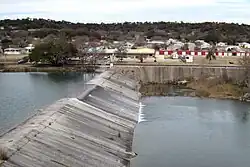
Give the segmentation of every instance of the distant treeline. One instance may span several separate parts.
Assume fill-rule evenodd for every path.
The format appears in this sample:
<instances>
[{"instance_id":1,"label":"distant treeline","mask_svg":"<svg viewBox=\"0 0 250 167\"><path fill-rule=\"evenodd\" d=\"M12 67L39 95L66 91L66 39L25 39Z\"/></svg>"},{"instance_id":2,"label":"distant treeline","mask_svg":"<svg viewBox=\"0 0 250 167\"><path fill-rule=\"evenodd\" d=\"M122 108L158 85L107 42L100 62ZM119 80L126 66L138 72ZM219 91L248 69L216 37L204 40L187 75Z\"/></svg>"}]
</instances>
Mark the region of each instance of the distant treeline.
<instances>
[{"instance_id":1,"label":"distant treeline","mask_svg":"<svg viewBox=\"0 0 250 167\"><path fill-rule=\"evenodd\" d=\"M226 42L229 44L234 44L238 42L250 42L250 25L240 24L217 23L211 22L199 23L155 22L136 22L114 23L108 24L104 23L98 24L71 23L66 21L58 21L42 19L28 19L6 20L0 20L0 26L5 28L0 30L0 38L11 37L11 39L20 38L27 38L27 36L34 38L44 38L50 35L58 36L63 33L70 38L84 36L90 40L98 39L115 40L132 40L143 41L145 36L154 40L163 40L173 38L185 41L194 41L198 39L202 39L208 42ZM138 36L140 36L142 40L138 40Z\"/></svg>"}]
</instances>

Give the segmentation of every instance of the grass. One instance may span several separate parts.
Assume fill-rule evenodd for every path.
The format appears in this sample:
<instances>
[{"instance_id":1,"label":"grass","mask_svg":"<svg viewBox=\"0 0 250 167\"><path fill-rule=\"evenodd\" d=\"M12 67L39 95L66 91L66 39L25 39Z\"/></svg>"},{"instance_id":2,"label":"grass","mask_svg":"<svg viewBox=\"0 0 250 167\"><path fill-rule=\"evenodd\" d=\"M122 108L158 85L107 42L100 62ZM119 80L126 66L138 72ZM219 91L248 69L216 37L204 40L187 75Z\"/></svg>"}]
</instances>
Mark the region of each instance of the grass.
<instances>
[{"instance_id":1,"label":"grass","mask_svg":"<svg viewBox=\"0 0 250 167\"><path fill-rule=\"evenodd\" d=\"M177 88L183 89L189 89L191 90L183 94L184 96L201 97L215 98L222 99L240 99L244 94L245 93L244 88L239 85L234 84L230 81L225 81L225 79L219 78L208 78L204 77L197 80L196 80L192 78L187 78L187 79L189 83L185 86L179 87L177 85ZM148 83L144 84L142 83L139 91L141 92L143 96L168 96L169 89L170 89L169 85L174 85L177 83Z\"/></svg>"},{"instance_id":2,"label":"grass","mask_svg":"<svg viewBox=\"0 0 250 167\"><path fill-rule=\"evenodd\" d=\"M244 90L238 85L236 85L230 82L226 82L221 79L217 78L204 78L206 79L201 79L197 81L194 81L188 84L187 86L195 90L196 96L201 97L221 98L236 99L244 95Z\"/></svg>"},{"instance_id":3,"label":"grass","mask_svg":"<svg viewBox=\"0 0 250 167\"><path fill-rule=\"evenodd\" d=\"M8 160L7 152L4 148L0 147L0 160L4 161Z\"/></svg>"},{"instance_id":4,"label":"grass","mask_svg":"<svg viewBox=\"0 0 250 167\"><path fill-rule=\"evenodd\" d=\"M24 54L20 55L8 55L4 56L0 54L0 62L6 62L4 61L11 62L16 62L26 56L28 56Z\"/></svg>"}]
</instances>

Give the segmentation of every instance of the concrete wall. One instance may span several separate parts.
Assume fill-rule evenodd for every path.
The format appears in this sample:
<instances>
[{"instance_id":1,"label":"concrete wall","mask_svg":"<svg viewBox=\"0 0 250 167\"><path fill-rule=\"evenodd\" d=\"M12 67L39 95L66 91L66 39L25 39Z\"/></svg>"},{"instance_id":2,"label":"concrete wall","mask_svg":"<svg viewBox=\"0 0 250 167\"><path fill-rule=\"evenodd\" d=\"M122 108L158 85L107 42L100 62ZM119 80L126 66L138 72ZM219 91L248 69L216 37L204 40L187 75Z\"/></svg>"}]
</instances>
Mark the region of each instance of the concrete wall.
<instances>
[{"instance_id":1,"label":"concrete wall","mask_svg":"<svg viewBox=\"0 0 250 167\"><path fill-rule=\"evenodd\" d=\"M116 69L118 73L119 72L130 77L131 78L135 79L144 83L152 82L157 83L166 83L170 81L174 81L183 80L191 77L198 78L205 76L213 76L227 78L231 79L236 82L241 81L244 71L243 69L239 69L239 67L222 67L200 66L148 66L134 67L130 66L132 67L120 67Z\"/></svg>"}]
</instances>

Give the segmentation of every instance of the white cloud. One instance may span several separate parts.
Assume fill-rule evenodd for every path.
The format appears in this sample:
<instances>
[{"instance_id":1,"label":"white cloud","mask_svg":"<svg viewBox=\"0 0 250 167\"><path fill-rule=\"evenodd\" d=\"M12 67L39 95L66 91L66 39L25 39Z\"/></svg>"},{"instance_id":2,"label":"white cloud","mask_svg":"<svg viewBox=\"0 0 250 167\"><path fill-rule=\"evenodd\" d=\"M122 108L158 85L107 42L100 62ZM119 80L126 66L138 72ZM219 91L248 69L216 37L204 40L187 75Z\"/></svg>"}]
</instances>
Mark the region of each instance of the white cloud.
<instances>
[{"instance_id":1,"label":"white cloud","mask_svg":"<svg viewBox=\"0 0 250 167\"><path fill-rule=\"evenodd\" d=\"M250 8L250 2L246 0L172 0L100 0L25 0L0 0L0 19L5 18L13 18L34 17L45 18L78 22L111 22L134 21L190 21L194 22L205 21L216 21L239 22L245 22L250 23L245 16L250 16L249 6Z\"/></svg>"}]
</instances>

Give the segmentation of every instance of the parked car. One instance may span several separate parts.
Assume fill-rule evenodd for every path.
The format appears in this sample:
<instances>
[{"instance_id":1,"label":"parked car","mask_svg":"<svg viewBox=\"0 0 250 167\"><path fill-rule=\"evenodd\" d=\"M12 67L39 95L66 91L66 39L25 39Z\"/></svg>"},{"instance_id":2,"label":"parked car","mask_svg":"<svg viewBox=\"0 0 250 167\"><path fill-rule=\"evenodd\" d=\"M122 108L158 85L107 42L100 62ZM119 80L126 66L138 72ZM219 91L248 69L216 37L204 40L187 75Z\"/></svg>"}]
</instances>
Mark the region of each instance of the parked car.
<instances>
[{"instance_id":1,"label":"parked car","mask_svg":"<svg viewBox=\"0 0 250 167\"><path fill-rule=\"evenodd\" d=\"M23 64L28 62L29 61L29 57L27 56L18 61L18 64Z\"/></svg>"}]
</instances>

